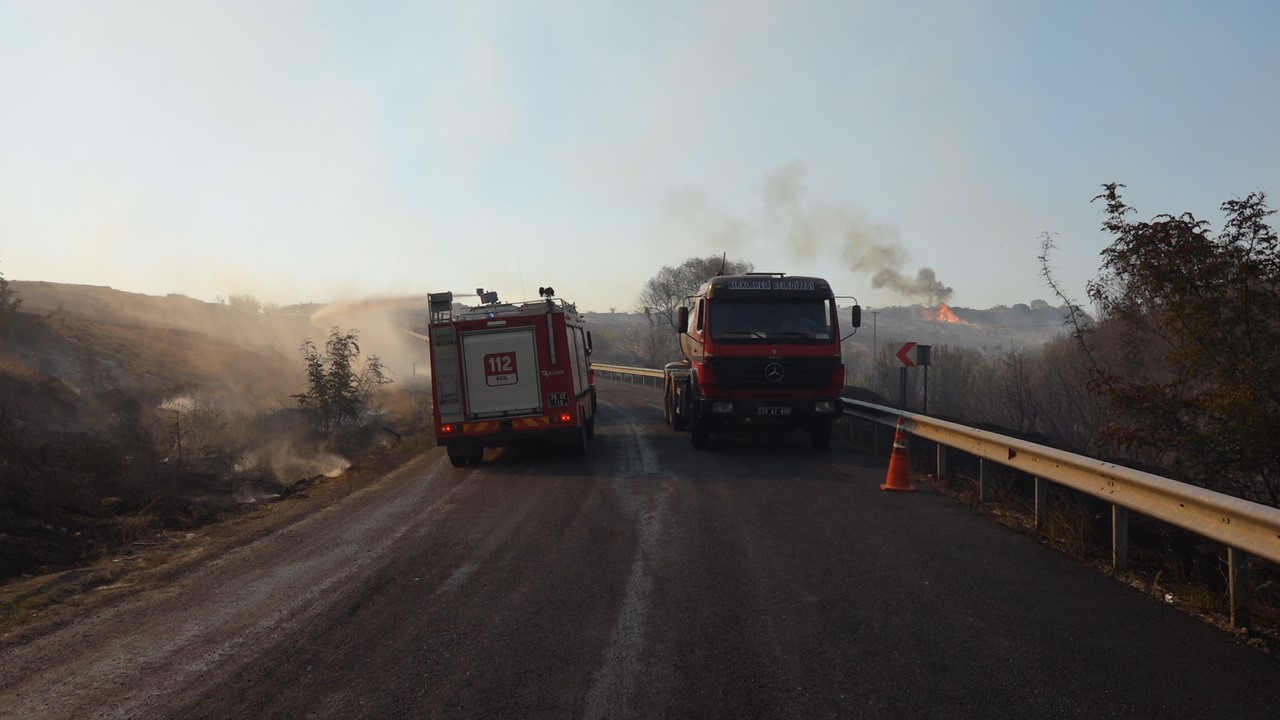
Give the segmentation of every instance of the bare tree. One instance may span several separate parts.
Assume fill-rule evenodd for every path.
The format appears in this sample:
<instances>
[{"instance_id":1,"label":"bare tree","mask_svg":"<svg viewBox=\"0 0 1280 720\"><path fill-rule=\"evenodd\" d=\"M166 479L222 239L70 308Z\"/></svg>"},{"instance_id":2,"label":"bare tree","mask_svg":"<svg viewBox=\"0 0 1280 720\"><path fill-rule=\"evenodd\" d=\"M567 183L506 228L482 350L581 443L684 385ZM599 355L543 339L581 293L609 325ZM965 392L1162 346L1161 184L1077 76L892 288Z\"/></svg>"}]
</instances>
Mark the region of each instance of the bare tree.
<instances>
[{"instance_id":1,"label":"bare tree","mask_svg":"<svg viewBox=\"0 0 1280 720\"><path fill-rule=\"evenodd\" d=\"M976 388L977 379L988 372L981 352L975 349L947 345L933 346L930 371L929 406L931 413L943 416L961 418L975 406L974 392Z\"/></svg>"},{"instance_id":2,"label":"bare tree","mask_svg":"<svg viewBox=\"0 0 1280 720\"><path fill-rule=\"evenodd\" d=\"M646 282L638 300L638 311L664 324L673 331L677 330L675 319L677 308L684 304L685 299L697 291L699 286L717 274L726 275L742 274L754 270L754 265L748 261L728 259L715 255L698 258L689 258L678 266L665 266Z\"/></svg>"},{"instance_id":3,"label":"bare tree","mask_svg":"<svg viewBox=\"0 0 1280 720\"><path fill-rule=\"evenodd\" d=\"M1031 393L1042 409L1037 418L1038 431L1062 442L1073 451L1089 453L1097 451L1105 416L1100 398L1090 391L1090 366L1087 358L1074 341L1059 338L1041 348L1031 371Z\"/></svg>"},{"instance_id":4,"label":"bare tree","mask_svg":"<svg viewBox=\"0 0 1280 720\"><path fill-rule=\"evenodd\" d=\"M680 357L676 317L677 309L705 282L714 276L747 273L754 269L754 264L741 260L731 260L718 255L698 258L689 258L678 266L665 266L645 283L638 300L637 311L645 316L645 323L628 330L626 341L628 352L640 363L647 367L656 367Z\"/></svg>"},{"instance_id":5,"label":"bare tree","mask_svg":"<svg viewBox=\"0 0 1280 720\"><path fill-rule=\"evenodd\" d=\"M656 322L652 311L645 312L644 322L628 325L623 338L623 345L635 364L640 367L659 368L664 364L678 358L679 351L675 332L664 322Z\"/></svg>"}]
</instances>

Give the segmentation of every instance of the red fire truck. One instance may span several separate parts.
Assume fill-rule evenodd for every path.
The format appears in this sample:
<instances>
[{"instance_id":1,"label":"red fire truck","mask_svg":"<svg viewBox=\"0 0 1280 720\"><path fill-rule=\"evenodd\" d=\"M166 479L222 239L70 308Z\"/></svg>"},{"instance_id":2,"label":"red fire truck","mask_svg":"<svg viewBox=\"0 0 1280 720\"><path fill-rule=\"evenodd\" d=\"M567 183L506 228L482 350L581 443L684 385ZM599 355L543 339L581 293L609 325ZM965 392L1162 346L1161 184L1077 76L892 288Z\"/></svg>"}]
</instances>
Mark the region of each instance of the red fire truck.
<instances>
[{"instance_id":1,"label":"red fire truck","mask_svg":"<svg viewBox=\"0 0 1280 720\"><path fill-rule=\"evenodd\" d=\"M694 448L706 448L712 433L751 429L779 430L807 429L812 447L819 450L829 446L833 420L843 412L840 397L845 371L841 355L841 334L836 299L825 279L772 273L757 273L734 276L717 276L702 285L676 312L683 360L664 367L666 420L675 430L689 430ZM852 329L860 326L861 308L855 302L850 317Z\"/></svg>"},{"instance_id":2,"label":"red fire truck","mask_svg":"<svg viewBox=\"0 0 1280 720\"><path fill-rule=\"evenodd\" d=\"M455 467L481 463L484 448L531 442L565 444L578 453L585 453L594 432L596 401L589 360L592 339L574 305L555 298L552 288L540 288L541 300L512 304L498 303L497 293L477 291L483 305L454 308L452 291L429 294L429 341L432 367L433 417L437 444L443 445Z\"/></svg>"}]
</instances>

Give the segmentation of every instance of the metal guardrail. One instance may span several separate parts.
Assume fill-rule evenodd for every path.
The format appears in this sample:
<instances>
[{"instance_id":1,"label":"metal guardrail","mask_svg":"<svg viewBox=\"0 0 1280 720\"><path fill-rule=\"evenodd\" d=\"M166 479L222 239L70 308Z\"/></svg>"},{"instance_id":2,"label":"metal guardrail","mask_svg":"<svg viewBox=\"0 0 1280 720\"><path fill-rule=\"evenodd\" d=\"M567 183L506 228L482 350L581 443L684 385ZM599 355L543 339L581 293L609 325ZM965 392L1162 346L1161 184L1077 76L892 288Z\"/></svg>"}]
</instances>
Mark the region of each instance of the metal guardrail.
<instances>
[{"instance_id":1,"label":"metal guardrail","mask_svg":"<svg viewBox=\"0 0 1280 720\"><path fill-rule=\"evenodd\" d=\"M623 380L634 383L638 382L643 385L661 385L664 376L663 370L592 363L592 368L597 374L616 380ZM650 384L650 380L656 381Z\"/></svg>"},{"instance_id":2,"label":"metal guardrail","mask_svg":"<svg viewBox=\"0 0 1280 720\"><path fill-rule=\"evenodd\" d=\"M1280 565L1280 508L1275 508L1107 462L983 430L870 403L845 399L845 415L892 427L902 418L904 432L938 444L938 477L945 475L945 448L952 448L1036 477L1036 516L1039 525L1047 497L1043 483L1055 482L1112 504L1112 564L1120 568L1127 566L1128 542L1128 511L1137 512L1224 544L1228 548L1229 580L1233 624L1242 625L1244 584L1247 553ZM595 364L596 371L618 379L663 378L661 370ZM987 498L985 474L980 473L980 497Z\"/></svg>"},{"instance_id":3,"label":"metal guardrail","mask_svg":"<svg viewBox=\"0 0 1280 720\"><path fill-rule=\"evenodd\" d=\"M995 433L869 403L845 399L846 414L890 426L895 425L899 417L904 418L904 430L910 434L1026 473L1035 477L1064 485L1124 508L1144 514L1280 564L1280 509L1267 506L1148 473Z\"/></svg>"}]
</instances>

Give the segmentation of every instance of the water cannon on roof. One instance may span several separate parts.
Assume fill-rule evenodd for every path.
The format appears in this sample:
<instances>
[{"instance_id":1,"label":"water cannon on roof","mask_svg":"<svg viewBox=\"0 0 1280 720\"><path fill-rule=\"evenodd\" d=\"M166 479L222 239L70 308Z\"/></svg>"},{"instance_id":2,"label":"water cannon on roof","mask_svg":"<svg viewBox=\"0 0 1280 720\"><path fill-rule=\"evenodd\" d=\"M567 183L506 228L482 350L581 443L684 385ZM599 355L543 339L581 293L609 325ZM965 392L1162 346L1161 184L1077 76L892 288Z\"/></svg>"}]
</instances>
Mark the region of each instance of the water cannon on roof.
<instances>
[{"instance_id":1,"label":"water cannon on roof","mask_svg":"<svg viewBox=\"0 0 1280 720\"><path fill-rule=\"evenodd\" d=\"M495 291L486 291L482 288L476 288L476 295L482 304L498 304L498 293Z\"/></svg>"}]
</instances>

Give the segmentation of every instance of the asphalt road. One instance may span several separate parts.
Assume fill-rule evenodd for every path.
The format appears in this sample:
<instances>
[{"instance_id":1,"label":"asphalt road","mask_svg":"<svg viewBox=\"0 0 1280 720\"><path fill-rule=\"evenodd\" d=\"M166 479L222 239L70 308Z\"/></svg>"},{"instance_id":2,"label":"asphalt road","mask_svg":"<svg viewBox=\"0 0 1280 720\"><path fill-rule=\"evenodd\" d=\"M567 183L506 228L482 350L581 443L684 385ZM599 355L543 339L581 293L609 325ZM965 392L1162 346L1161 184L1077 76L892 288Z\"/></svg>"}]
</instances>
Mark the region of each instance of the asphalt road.
<instances>
[{"instance_id":1,"label":"asphalt road","mask_svg":"<svg viewBox=\"0 0 1280 720\"><path fill-rule=\"evenodd\" d=\"M244 544L157 589L97 608L52 633L0 650L0 718L231 718L550 717L554 718L1275 717L1280 713L1280 662L934 492L882 493L886 460L839 449L815 454L799 436L773 441L717 440L704 452L661 424L660 391L601 380L601 420L591 454L578 458L546 449L490 451L480 468L453 469L437 448L321 512Z\"/></svg>"}]
</instances>

